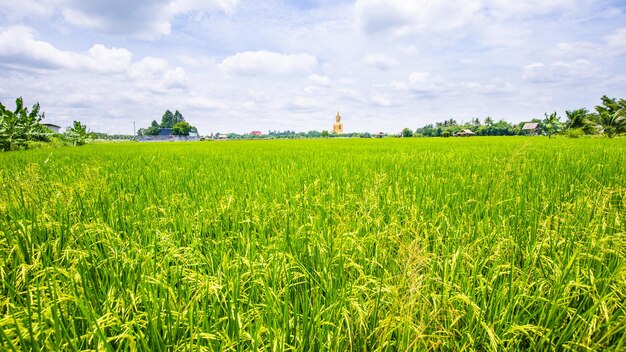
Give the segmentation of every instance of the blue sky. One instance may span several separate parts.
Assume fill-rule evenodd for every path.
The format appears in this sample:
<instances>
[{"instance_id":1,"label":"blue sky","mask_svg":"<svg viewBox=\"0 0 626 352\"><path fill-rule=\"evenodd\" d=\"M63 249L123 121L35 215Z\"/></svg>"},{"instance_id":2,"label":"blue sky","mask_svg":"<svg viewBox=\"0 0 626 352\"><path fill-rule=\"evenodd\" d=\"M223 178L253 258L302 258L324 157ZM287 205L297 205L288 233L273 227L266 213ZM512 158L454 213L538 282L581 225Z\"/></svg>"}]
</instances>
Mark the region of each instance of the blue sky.
<instances>
[{"instance_id":1,"label":"blue sky","mask_svg":"<svg viewBox=\"0 0 626 352\"><path fill-rule=\"evenodd\" d=\"M461 121L489 117L516 122L544 116L544 112L569 110L584 107L592 109L602 95L626 98L626 1L541 0L490 0L434 1L365 0L347 1L313 0L298 1L206 0L21 0L19 6L8 0L0 0L0 101L9 107L19 95L30 105L38 101L46 113L46 121L67 127L74 119L86 123L91 130L113 133L132 133L133 120L139 128L160 119L165 109L180 110L188 121L197 126L201 133L282 130L306 131L331 129L337 110L342 114L346 131L393 132L451 118Z\"/></svg>"}]
</instances>

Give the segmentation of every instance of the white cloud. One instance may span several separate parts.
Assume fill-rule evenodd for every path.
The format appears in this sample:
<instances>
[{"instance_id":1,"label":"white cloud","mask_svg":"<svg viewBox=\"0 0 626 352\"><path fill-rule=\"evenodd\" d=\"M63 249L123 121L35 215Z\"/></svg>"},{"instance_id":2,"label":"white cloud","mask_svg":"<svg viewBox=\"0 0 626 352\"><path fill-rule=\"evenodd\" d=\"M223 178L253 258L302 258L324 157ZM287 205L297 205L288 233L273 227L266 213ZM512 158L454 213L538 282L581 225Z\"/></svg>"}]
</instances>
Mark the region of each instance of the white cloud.
<instances>
[{"instance_id":1,"label":"white cloud","mask_svg":"<svg viewBox=\"0 0 626 352\"><path fill-rule=\"evenodd\" d=\"M605 41L608 49L612 55L622 55L626 54L626 27L622 28L619 28L612 33L605 37Z\"/></svg>"},{"instance_id":2,"label":"white cloud","mask_svg":"<svg viewBox=\"0 0 626 352\"><path fill-rule=\"evenodd\" d=\"M308 112L317 111L321 110L320 103L319 101L313 98L307 97L297 96L290 101L285 107L288 110L294 112Z\"/></svg>"},{"instance_id":3,"label":"white cloud","mask_svg":"<svg viewBox=\"0 0 626 352\"><path fill-rule=\"evenodd\" d=\"M502 18L521 17L525 17L549 14L549 13L580 7L589 2L586 0L527 0L523 1L513 0L489 0L484 2L483 0L484 6L488 6L488 10L491 15Z\"/></svg>"},{"instance_id":4,"label":"white cloud","mask_svg":"<svg viewBox=\"0 0 626 352\"><path fill-rule=\"evenodd\" d=\"M32 16L43 18L51 18L57 10L66 23L76 27L114 35L128 35L146 39L156 39L171 32L172 19L180 15L195 12L209 12L218 11L231 12L238 5L238 0L135 0L131 1L121 0L25 0L18 3L1 0L0 5L0 12L6 12L9 18L20 18Z\"/></svg>"},{"instance_id":5,"label":"white cloud","mask_svg":"<svg viewBox=\"0 0 626 352\"><path fill-rule=\"evenodd\" d=\"M581 58L598 57L614 57L626 54L626 27L620 28L603 37L603 40L599 42L579 41L571 42L559 42L551 52L551 53L557 56L564 57L577 57Z\"/></svg>"},{"instance_id":6,"label":"white cloud","mask_svg":"<svg viewBox=\"0 0 626 352\"><path fill-rule=\"evenodd\" d=\"M4 58L4 63L9 62L21 66L30 66L31 64L45 68L54 68L65 67L75 60L71 53L60 51L50 44L46 42L40 41L34 39L34 30L21 26L13 26L0 31L0 56Z\"/></svg>"},{"instance_id":7,"label":"white cloud","mask_svg":"<svg viewBox=\"0 0 626 352\"><path fill-rule=\"evenodd\" d=\"M319 86L326 86L330 85L330 79L328 76L324 76L313 74L308 77L308 78L311 82Z\"/></svg>"},{"instance_id":8,"label":"white cloud","mask_svg":"<svg viewBox=\"0 0 626 352\"><path fill-rule=\"evenodd\" d=\"M185 105L191 108L195 109L199 109L212 111L217 110L224 110L228 108L228 106L221 102L215 101L205 97L192 97L184 101Z\"/></svg>"},{"instance_id":9,"label":"white cloud","mask_svg":"<svg viewBox=\"0 0 626 352\"><path fill-rule=\"evenodd\" d=\"M168 8L168 12L175 15L188 12L195 11L208 11L221 10L227 12L232 12L239 2L238 0L174 0L169 2Z\"/></svg>"},{"instance_id":10,"label":"white cloud","mask_svg":"<svg viewBox=\"0 0 626 352\"><path fill-rule=\"evenodd\" d=\"M599 55L603 55L603 49L602 45L597 44L586 41L578 41L576 42L562 42L557 44L551 53L557 56L570 57L587 57Z\"/></svg>"},{"instance_id":11,"label":"white cloud","mask_svg":"<svg viewBox=\"0 0 626 352\"><path fill-rule=\"evenodd\" d=\"M189 83L189 79L187 77L186 73L183 68L179 67L169 70L165 71L164 76L163 74L162 84L164 88L169 90L172 89L186 89Z\"/></svg>"},{"instance_id":12,"label":"white cloud","mask_svg":"<svg viewBox=\"0 0 626 352\"><path fill-rule=\"evenodd\" d=\"M59 50L49 43L35 39L35 32L31 28L20 26L12 26L0 32L0 57L4 57L4 61L13 65L38 69L57 69L61 68L102 72L108 73L125 71L132 61L132 53L126 49L108 48L100 44L96 44L85 54Z\"/></svg>"},{"instance_id":13,"label":"white cloud","mask_svg":"<svg viewBox=\"0 0 626 352\"><path fill-rule=\"evenodd\" d=\"M225 58L220 65L221 69L230 74L251 75L288 75L300 72L306 72L312 70L317 64L317 60L315 56L308 54L291 54L291 55L267 51L249 51L236 54L232 56Z\"/></svg>"},{"instance_id":14,"label":"white cloud","mask_svg":"<svg viewBox=\"0 0 626 352\"><path fill-rule=\"evenodd\" d=\"M199 56L179 55L177 58L180 63L187 66L200 67L212 67L216 65L216 61L213 57Z\"/></svg>"},{"instance_id":15,"label":"white cloud","mask_svg":"<svg viewBox=\"0 0 626 352\"><path fill-rule=\"evenodd\" d=\"M505 81L500 78L495 78L487 82L465 81L459 83L459 88L465 91L470 92L481 94L488 94L511 93L516 92L516 88L511 84Z\"/></svg>"},{"instance_id":16,"label":"white cloud","mask_svg":"<svg viewBox=\"0 0 626 352\"><path fill-rule=\"evenodd\" d=\"M155 57L145 57L140 61L133 64L128 71L129 77L133 79L136 84L141 88L153 91L162 92L172 90L186 89L189 84L189 80L184 69L180 67L171 68L167 60Z\"/></svg>"},{"instance_id":17,"label":"white cloud","mask_svg":"<svg viewBox=\"0 0 626 352\"><path fill-rule=\"evenodd\" d=\"M180 67L170 68L168 61L162 58L148 57L133 63L133 55L129 50L122 48L108 48L101 44L95 44L85 53L60 50L48 42L37 40L35 31L27 27L21 26L12 26L0 32L0 57L5 65L38 70L64 70L84 73L88 72L96 74L120 74L133 80L139 87L151 90L162 91L187 88L189 80L184 69Z\"/></svg>"},{"instance_id":18,"label":"white cloud","mask_svg":"<svg viewBox=\"0 0 626 352\"><path fill-rule=\"evenodd\" d=\"M49 17L53 15L55 7L53 1L49 0L22 0L18 3L11 0L0 0L0 14L5 13L7 14L7 18L11 20L22 19L29 16L42 17Z\"/></svg>"},{"instance_id":19,"label":"white cloud","mask_svg":"<svg viewBox=\"0 0 626 352\"><path fill-rule=\"evenodd\" d=\"M153 57L146 57L141 60L133 64L130 68L129 73L132 78L139 79L152 79L157 78L162 76L167 69L169 65L167 60L161 58Z\"/></svg>"},{"instance_id":20,"label":"white cloud","mask_svg":"<svg viewBox=\"0 0 626 352\"><path fill-rule=\"evenodd\" d=\"M463 27L469 24L497 20L509 20L513 18L526 18L539 15L544 15L564 10L580 7L589 2L585 0L530 0L526 1L510 0L453 0L447 1L415 0L411 1L401 0L357 0L355 8L357 26L367 33L388 32L399 35L424 30L432 31L449 30Z\"/></svg>"},{"instance_id":21,"label":"white cloud","mask_svg":"<svg viewBox=\"0 0 626 352\"><path fill-rule=\"evenodd\" d=\"M402 34L415 29L423 29L427 28L443 30L457 28L464 25L480 8L482 2L474 0L440 1L418 0L411 1L397 0L357 0L355 7L357 23L359 27L368 33L391 31L397 34Z\"/></svg>"},{"instance_id":22,"label":"white cloud","mask_svg":"<svg viewBox=\"0 0 626 352\"><path fill-rule=\"evenodd\" d=\"M379 94L374 94L371 98L371 102L375 105L383 107L387 107L392 105L392 103L389 97L385 95Z\"/></svg>"},{"instance_id":23,"label":"white cloud","mask_svg":"<svg viewBox=\"0 0 626 352\"><path fill-rule=\"evenodd\" d=\"M449 80L443 77L426 72L414 72L409 76L408 83L403 81L393 81L390 86L397 91L411 91L415 93L429 95L444 94L466 94L471 93L488 95L493 94L512 93L517 91L515 87L511 84L498 77L485 81L471 80L458 82Z\"/></svg>"},{"instance_id":24,"label":"white cloud","mask_svg":"<svg viewBox=\"0 0 626 352\"><path fill-rule=\"evenodd\" d=\"M413 91L419 93L435 93L440 92L447 89L448 84L440 77L432 74L428 72L413 72L409 77L409 88Z\"/></svg>"},{"instance_id":25,"label":"white cloud","mask_svg":"<svg viewBox=\"0 0 626 352\"><path fill-rule=\"evenodd\" d=\"M523 79L533 82L557 82L575 79L576 80L583 80L595 77L600 73L600 68L586 60L574 60L576 61L568 62L558 61L551 64L545 64L541 62L534 63L527 65L524 69Z\"/></svg>"},{"instance_id":26,"label":"white cloud","mask_svg":"<svg viewBox=\"0 0 626 352\"><path fill-rule=\"evenodd\" d=\"M409 84L403 81L396 81L398 80L391 82L391 87L398 91L407 91L410 89Z\"/></svg>"},{"instance_id":27,"label":"white cloud","mask_svg":"<svg viewBox=\"0 0 626 352\"><path fill-rule=\"evenodd\" d=\"M397 60L385 54L369 54L364 57L363 62L367 65L375 67L380 70L385 71L390 69L398 64Z\"/></svg>"},{"instance_id":28,"label":"white cloud","mask_svg":"<svg viewBox=\"0 0 626 352\"><path fill-rule=\"evenodd\" d=\"M94 68L99 71L106 72L121 72L127 69L130 65L132 61L132 53L125 49L112 48L110 49L100 44L95 44L89 51L89 55L93 62Z\"/></svg>"},{"instance_id":29,"label":"white cloud","mask_svg":"<svg viewBox=\"0 0 626 352\"><path fill-rule=\"evenodd\" d=\"M355 90L348 88L343 88L339 90L339 97L340 99L345 101L362 102L364 101L363 97L357 92Z\"/></svg>"}]
</instances>

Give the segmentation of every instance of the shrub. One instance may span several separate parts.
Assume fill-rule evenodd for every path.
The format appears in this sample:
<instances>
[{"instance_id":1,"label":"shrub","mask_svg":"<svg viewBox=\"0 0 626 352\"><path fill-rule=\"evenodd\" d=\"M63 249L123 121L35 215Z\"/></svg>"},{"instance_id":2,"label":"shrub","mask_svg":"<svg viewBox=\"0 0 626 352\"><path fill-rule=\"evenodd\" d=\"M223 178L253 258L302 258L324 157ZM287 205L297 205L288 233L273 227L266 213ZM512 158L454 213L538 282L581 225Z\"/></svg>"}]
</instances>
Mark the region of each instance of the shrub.
<instances>
[{"instance_id":1,"label":"shrub","mask_svg":"<svg viewBox=\"0 0 626 352\"><path fill-rule=\"evenodd\" d=\"M570 129L566 132L566 136L570 138L580 138L584 136L585 134L582 128L576 128L574 129Z\"/></svg>"}]
</instances>

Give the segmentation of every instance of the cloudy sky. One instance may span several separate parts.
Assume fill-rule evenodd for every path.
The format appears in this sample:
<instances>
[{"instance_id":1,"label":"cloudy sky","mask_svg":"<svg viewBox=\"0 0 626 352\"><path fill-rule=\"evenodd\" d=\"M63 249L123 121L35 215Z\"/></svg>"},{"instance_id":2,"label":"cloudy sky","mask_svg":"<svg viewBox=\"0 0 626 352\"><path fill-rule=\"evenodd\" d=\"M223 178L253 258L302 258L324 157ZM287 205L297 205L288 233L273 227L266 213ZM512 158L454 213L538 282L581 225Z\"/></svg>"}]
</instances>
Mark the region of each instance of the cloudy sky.
<instances>
[{"instance_id":1,"label":"cloudy sky","mask_svg":"<svg viewBox=\"0 0 626 352\"><path fill-rule=\"evenodd\" d=\"M29 106L38 101L46 113L46 121L67 127L74 119L86 123L91 130L113 133L132 133L133 120L139 129L160 118L166 109L179 110L201 133L282 130L306 131L331 129L335 113L340 110L347 132L393 132L451 118L461 121L489 116L515 122L543 116L544 112L588 107L593 108L603 94L626 98L626 0L551 0L132 0L0 0L0 102L12 107L15 98L22 95Z\"/></svg>"}]
</instances>

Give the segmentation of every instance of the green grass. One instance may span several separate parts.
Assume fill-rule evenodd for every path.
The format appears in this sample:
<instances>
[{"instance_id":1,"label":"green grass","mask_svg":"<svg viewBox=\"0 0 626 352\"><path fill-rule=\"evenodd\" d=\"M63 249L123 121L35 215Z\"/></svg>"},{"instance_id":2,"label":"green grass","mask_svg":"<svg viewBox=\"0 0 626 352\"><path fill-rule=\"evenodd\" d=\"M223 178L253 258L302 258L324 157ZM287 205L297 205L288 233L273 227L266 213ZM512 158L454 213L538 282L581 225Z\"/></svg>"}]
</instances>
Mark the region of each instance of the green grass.
<instances>
[{"instance_id":1,"label":"green grass","mask_svg":"<svg viewBox=\"0 0 626 352\"><path fill-rule=\"evenodd\" d=\"M626 350L626 139L497 138L262 141L183 143L109 144L0 154L0 350L146 350L155 351L287 350L382 351L409 350Z\"/></svg>"}]
</instances>

